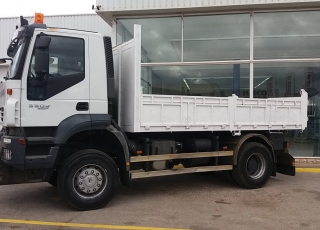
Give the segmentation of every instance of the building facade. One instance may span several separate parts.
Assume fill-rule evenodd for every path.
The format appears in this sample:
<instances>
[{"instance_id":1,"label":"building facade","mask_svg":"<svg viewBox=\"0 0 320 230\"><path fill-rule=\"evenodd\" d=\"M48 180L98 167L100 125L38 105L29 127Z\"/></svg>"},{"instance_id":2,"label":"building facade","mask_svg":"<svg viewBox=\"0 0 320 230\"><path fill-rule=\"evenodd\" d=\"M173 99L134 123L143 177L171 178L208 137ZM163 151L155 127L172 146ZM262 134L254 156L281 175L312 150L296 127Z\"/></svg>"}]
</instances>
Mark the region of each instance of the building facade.
<instances>
[{"instance_id":1,"label":"building facade","mask_svg":"<svg viewBox=\"0 0 320 230\"><path fill-rule=\"evenodd\" d=\"M140 24L142 28L142 58L141 62L142 82L141 87L144 93L157 94L214 96L225 97L235 94L240 97L255 98L296 97L300 96L300 90L313 88L320 91L320 12L320 1L308 1L280 0L275 3L271 0L261 1L254 0L249 1L171 0L138 0L134 1L102 0L97 0L98 14L113 27L113 43L120 44L132 39L134 24ZM286 138L291 144L291 153L296 156L320 156L320 94L311 97L308 109L308 128L302 132L293 131L286 133Z\"/></svg>"}]
</instances>

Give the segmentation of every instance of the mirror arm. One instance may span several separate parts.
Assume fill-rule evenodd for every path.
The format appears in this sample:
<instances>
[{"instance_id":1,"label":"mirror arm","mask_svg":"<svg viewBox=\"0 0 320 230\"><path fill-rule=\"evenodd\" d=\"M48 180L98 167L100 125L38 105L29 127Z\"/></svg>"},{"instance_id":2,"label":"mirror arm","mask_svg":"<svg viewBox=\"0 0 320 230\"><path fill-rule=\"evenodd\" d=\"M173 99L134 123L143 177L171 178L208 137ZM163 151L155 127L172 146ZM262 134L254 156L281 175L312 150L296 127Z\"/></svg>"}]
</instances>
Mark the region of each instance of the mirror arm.
<instances>
[{"instance_id":1,"label":"mirror arm","mask_svg":"<svg viewBox=\"0 0 320 230\"><path fill-rule=\"evenodd\" d=\"M11 61L12 64L13 60L12 58L0 58L0 64L5 64L7 60L8 61Z\"/></svg>"}]
</instances>

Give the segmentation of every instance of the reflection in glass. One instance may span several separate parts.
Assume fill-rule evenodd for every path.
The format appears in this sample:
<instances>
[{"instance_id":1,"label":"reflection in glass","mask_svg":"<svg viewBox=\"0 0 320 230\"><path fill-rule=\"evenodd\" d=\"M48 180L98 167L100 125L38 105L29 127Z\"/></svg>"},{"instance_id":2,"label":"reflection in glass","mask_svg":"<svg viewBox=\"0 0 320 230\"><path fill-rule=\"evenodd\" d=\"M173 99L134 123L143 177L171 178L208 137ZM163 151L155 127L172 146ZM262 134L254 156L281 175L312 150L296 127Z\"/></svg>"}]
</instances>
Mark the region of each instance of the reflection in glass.
<instances>
[{"instance_id":1,"label":"reflection in glass","mask_svg":"<svg viewBox=\"0 0 320 230\"><path fill-rule=\"evenodd\" d=\"M320 11L304 11L302 12L285 12L263 13L254 13L254 58L259 59L293 58L320 58L320 49L317 48L320 46Z\"/></svg>"},{"instance_id":2,"label":"reflection in glass","mask_svg":"<svg viewBox=\"0 0 320 230\"><path fill-rule=\"evenodd\" d=\"M320 91L320 63L270 63L266 64L254 64L254 97L259 98L263 98L267 97L271 98L278 97L300 97L300 90L303 89L314 88Z\"/></svg>"},{"instance_id":3,"label":"reflection in glass","mask_svg":"<svg viewBox=\"0 0 320 230\"><path fill-rule=\"evenodd\" d=\"M181 17L170 17L168 18L154 18L132 19L121 19L117 21L117 44L120 44L124 42L128 41L133 38L134 30L134 24L138 24L141 25L142 31L142 62L146 63L155 62L181 62L181 49L182 27L182 21Z\"/></svg>"},{"instance_id":4,"label":"reflection in glass","mask_svg":"<svg viewBox=\"0 0 320 230\"><path fill-rule=\"evenodd\" d=\"M249 59L250 55L249 49L250 47L250 14L234 14L232 15L220 15L200 16L184 17L184 61L200 61L223 60L230 60Z\"/></svg>"},{"instance_id":5,"label":"reflection in glass","mask_svg":"<svg viewBox=\"0 0 320 230\"><path fill-rule=\"evenodd\" d=\"M315 88L318 91L320 91L320 63L270 63L266 64L254 64L254 97L258 98L271 97L299 97L301 89ZM308 127L301 133L298 131L288 131L286 138L291 144L290 151L294 156L320 156L319 139L319 128L320 118L319 113L320 105L319 94L309 99L308 112Z\"/></svg>"},{"instance_id":6,"label":"reflection in glass","mask_svg":"<svg viewBox=\"0 0 320 230\"><path fill-rule=\"evenodd\" d=\"M235 91L239 97L249 97L249 64L244 64L240 65L236 64L234 65L217 65L195 66L177 66L155 67L142 67L142 79L141 81L143 93L170 95L182 95L205 96L227 97L231 96Z\"/></svg>"}]
</instances>

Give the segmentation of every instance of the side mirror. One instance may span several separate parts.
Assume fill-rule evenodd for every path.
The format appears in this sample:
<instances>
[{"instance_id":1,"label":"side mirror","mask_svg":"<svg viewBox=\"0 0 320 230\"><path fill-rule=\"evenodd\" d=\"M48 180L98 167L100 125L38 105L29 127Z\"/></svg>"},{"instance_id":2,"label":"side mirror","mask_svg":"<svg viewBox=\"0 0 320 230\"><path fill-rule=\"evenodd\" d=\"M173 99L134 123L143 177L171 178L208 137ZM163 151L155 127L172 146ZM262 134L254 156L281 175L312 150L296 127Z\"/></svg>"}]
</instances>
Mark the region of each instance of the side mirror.
<instances>
[{"instance_id":1,"label":"side mirror","mask_svg":"<svg viewBox=\"0 0 320 230\"><path fill-rule=\"evenodd\" d=\"M51 40L51 38L47 36L42 36L38 38L36 42L35 57L35 68L36 78L39 79L43 79L46 74L48 74L49 70L49 53L48 48L50 44Z\"/></svg>"},{"instance_id":2,"label":"side mirror","mask_svg":"<svg viewBox=\"0 0 320 230\"><path fill-rule=\"evenodd\" d=\"M36 41L36 49L41 49L43 50L48 48L50 44L51 40L51 37L47 36L40 36Z\"/></svg>"},{"instance_id":3,"label":"side mirror","mask_svg":"<svg viewBox=\"0 0 320 230\"><path fill-rule=\"evenodd\" d=\"M48 74L49 70L49 54L48 50L40 50L36 49L35 52L35 67L36 78L40 79L44 78L45 75Z\"/></svg>"}]
</instances>

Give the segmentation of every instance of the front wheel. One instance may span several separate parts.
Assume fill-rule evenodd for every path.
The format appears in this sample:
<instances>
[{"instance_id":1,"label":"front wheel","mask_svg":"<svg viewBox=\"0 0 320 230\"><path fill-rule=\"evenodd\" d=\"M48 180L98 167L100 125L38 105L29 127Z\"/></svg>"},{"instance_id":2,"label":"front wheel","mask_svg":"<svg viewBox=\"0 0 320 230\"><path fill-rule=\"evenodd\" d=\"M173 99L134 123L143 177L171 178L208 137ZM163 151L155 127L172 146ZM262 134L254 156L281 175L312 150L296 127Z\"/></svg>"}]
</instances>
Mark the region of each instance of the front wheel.
<instances>
[{"instance_id":1,"label":"front wheel","mask_svg":"<svg viewBox=\"0 0 320 230\"><path fill-rule=\"evenodd\" d=\"M254 189L259 188L265 185L271 176L273 163L272 162L272 157L270 152L267 147L259 143L251 142L247 143L244 143L240 150L238 154L238 163L234 167L231 173L232 177L236 183L245 188Z\"/></svg>"},{"instance_id":2,"label":"front wheel","mask_svg":"<svg viewBox=\"0 0 320 230\"><path fill-rule=\"evenodd\" d=\"M116 165L112 159L107 155L100 151L94 150L83 150L76 153L70 157L64 162L59 170L57 182L58 182L58 189L60 194L65 201L75 208L81 210L91 210L100 208L106 205L113 197L115 195L116 187L118 183L118 170Z\"/></svg>"}]
</instances>

